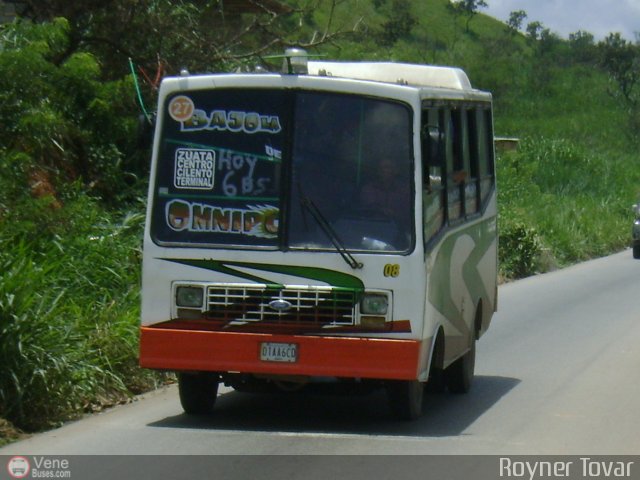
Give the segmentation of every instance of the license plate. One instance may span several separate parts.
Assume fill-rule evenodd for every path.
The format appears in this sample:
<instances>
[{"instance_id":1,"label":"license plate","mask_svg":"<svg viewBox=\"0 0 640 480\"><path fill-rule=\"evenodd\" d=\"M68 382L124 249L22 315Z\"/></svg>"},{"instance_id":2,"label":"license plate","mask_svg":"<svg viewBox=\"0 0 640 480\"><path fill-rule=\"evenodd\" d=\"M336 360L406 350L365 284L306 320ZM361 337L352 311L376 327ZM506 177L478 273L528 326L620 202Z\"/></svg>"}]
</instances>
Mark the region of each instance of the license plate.
<instances>
[{"instance_id":1,"label":"license plate","mask_svg":"<svg viewBox=\"0 0 640 480\"><path fill-rule=\"evenodd\" d=\"M298 345L294 343L284 343L264 342L260 344L260 360L270 362L278 362L293 363L297 362L298 350Z\"/></svg>"}]
</instances>

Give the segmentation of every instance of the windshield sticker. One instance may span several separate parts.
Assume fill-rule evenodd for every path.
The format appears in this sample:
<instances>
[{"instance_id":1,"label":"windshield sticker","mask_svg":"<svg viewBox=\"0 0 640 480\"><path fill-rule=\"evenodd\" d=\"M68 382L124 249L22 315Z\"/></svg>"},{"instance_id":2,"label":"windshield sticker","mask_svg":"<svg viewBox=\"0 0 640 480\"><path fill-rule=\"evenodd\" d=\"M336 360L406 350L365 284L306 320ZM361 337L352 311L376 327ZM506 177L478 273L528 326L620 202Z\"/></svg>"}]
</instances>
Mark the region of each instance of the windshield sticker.
<instances>
[{"instance_id":1,"label":"windshield sticker","mask_svg":"<svg viewBox=\"0 0 640 480\"><path fill-rule=\"evenodd\" d=\"M182 200L172 200L166 204L166 223L174 231L183 232L208 233L212 232L219 233L240 234L264 238L277 238L279 219L279 208L269 205L248 205L244 208L222 208L204 204L187 202Z\"/></svg>"},{"instance_id":2,"label":"windshield sticker","mask_svg":"<svg viewBox=\"0 0 640 480\"><path fill-rule=\"evenodd\" d=\"M211 131L228 131L234 133L244 132L248 134L261 133L277 134L282 130L279 116L275 115L265 115L254 112L234 111L228 111L219 109L213 110L208 115L206 111L199 109L193 109L189 117L185 118L189 108L188 101L176 102L174 98L169 105L169 113L172 118L181 124L181 131L186 132L190 132L206 130Z\"/></svg>"},{"instance_id":3,"label":"windshield sticker","mask_svg":"<svg viewBox=\"0 0 640 480\"><path fill-rule=\"evenodd\" d=\"M257 196L267 191L272 178L266 177L256 177L256 164L259 158L256 156L234 152L229 150L220 150L218 165L218 171L224 172L222 183L222 189L225 195L232 197L240 194Z\"/></svg>"},{"instance_id":4,"label":"windshield sticker","mask_svg":"<svg viewBox=\"0 0 640 480\"><path fill-rule=\"evenodd\" d=\"M214 180L215 162L216 156L215 151L211 150L184 148L178 148L175 152L174 186L179 189L190 189L211 190L214 186Z\"/></svg>"},{"instance_id":5,"label":"windshield sticker","mask_svg":"<svg viewBox=\"0 0 640 480\"><path fill-rule=\"evenodd\" d=\"M265 152L268 158L273 161L281 161L282 159L282 151L278 149L274 148L270 145L265 145Z\"/></svg>"},{"instance_id":6,"label":"windshield sticker","mask_svg":"<svg viewBox=\"0 0 640 480\"><path fill-rule=\"evenodd\" d=\"M192 116L195 109L194 103L188 96L181 95L172 99L168 106L169 114L171 118L178 122L183 122L188 120Z\"/></svg>"}]
</instances>

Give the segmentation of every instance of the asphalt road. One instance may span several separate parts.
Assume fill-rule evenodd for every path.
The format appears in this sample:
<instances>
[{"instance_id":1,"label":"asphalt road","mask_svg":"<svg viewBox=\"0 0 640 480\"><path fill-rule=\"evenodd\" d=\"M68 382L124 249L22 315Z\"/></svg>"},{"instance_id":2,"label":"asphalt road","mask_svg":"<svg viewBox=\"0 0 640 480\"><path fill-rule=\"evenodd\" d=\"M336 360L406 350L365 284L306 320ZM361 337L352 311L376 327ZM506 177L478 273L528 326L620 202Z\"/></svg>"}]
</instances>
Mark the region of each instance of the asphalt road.
<instances>
[{"instance_id":1,"label":"asphalt road","mask_svg":"<svg viewBox=\"0 0 640 480\"><path fill-rule=\"evenodd\" d=\"M135 402L98 414L0 449L0 455L156 454L369 454L384 455L407 454L548 454L571 455L640 454L640 261L634 261L629 251L499 287L499 310L488 333L478 343L475 383L469 395L440 395L427 397L425 417L411 423L395 421L389 414L384 392L358 396L331 394L255 395L222 388L214 416L193 418L182 414L175 385L140 397Z\"/></svg>"}]
</instances>

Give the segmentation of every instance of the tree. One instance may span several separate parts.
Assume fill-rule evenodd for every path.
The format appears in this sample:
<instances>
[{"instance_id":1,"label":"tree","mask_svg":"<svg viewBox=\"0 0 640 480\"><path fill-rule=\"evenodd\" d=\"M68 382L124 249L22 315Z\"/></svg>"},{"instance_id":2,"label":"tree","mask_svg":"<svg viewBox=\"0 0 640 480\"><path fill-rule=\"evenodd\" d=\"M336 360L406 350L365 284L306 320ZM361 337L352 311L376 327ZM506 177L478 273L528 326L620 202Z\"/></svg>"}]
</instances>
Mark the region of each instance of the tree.
<instances>
[{"instance_id":1,"label":"tree","mask_svg":"<svg viewBox=\"0 0 640 480\"><path fill-rule=\"evenodd\" d=\"M509 32L515 35L519 31L521 30L523 22L527 17L527 13L523 10L517 10L510 13L508 21L506 22Z\"/></svg>"},{"instance_id":2,"label":"tree","mask_svg":"<svg viewBox=\"0 0 640 480\"><path fill-rule=\"evenodd\" d=\"M465 32L469 33L469 28L471 20L473 19L478 12L479 8L485 8L489 5L483 0L461 0L452 2L448 5L456 16L462 16L466 17L465 28Z\"/></svg>"},{"instance_id":3,"label":"tree","mask_svg":"<svg viewBox=\"0 0 640 480\"><path fill-rule=\"evenodd\" d=\"M538 21L534 21L527 24L526 28L527 36L530 42L534 42L538 40L543 29L542 23Z\"/></svg>"},{"instance_id":4,"label":"tree","mask_svg":"<svg viewBox=\"0 0 640 480\"><path fill-rule=\"evenodd\" d=\"M53 184L77 181L106 200L115 200L123 196L133 176L146 174L139 160L135 146L136 132L135 99L130 79L102 82L99 61L87 52L76 52L59 61L70 44L68 23L63 18L51 23L33 24L25 22L6 25L0 32L0 109L0 143L3 147L4 159L24 174L28 181L49 194L56 193Z\"/></svg>"},{"instance_id":5,"label":"tree","mask_svg":"<svg viewBox=\"0 0 640 480\"><path fill-rule=\"evenodd\" d=\"M382 30L378 36L379 42L382 46L391 46L396 43L399 39L409 34L414 26L418 23L411 11L411 2L408 0L392 0L391 4L385 4L381 1L374 5L384 14L387 19L381 25Z\"/></svg>"},{"instance_id":6,"label":"tree","mask_svg":"<svg viewBox=\"0 0 640 480\"><path fill-rule=\"evenodd\" d=\"M632 140L639 141L640 121L640 43L634 44L626 40L618 33L612 33L597 45L600 52L600 63L608 74L613 85L609 92L612 96L620 101L627 110L629 123L628 134Z\"/></svg>"},{"instance_id":7,"label":"tree","mask_svg":"<svg viewBox=\"0 0 640 480\"><path fill-rule=\"evenodd\" d=\"M583 31L577 31L577 32L569 34L569 45L572 52L572 56L575 62L590 64L597 63L597 56L596 47L593 34Z\"/></svg>"},{"instance_id":8,"label":"tree","mask_svg":"<svg viewBox=\"0 0 640 480\"><path fill-rule=\"evenodd\" d=\"M58 61L80 50L89 51L101 59L104 73L111 78L119 78L128 72L128 58L132 58L152 83L167 72L178 73L182 67L195 71L225 71L234 70L250 61L255 61L268 53L293 45L311 48L333 41L339 36L351 33L357 27L357 23L350 29L335 28L333 12L344 3L339 0L311 0L300 8L275 0L248 0L229 2L218 0L82 0L71 2L64 0L23 0L26 5L25 16L35 21L44 21L59 17L65 17L69 23L69 42ZM314 22L315 12L323 9L330 12L322 25Z\"/></svg>"},{"instance_id":9,"label":"tree","mask_svg":"<svg viewBox=\"0 0 640 480\"><path fill-rule=\"evenodd\" d=\"M640 88L638 88L640 80L640 45L631 43L621 37L620 33L612 33L601 42L598 45L600 52L601 64L608 73L610 77L617 87L616 96L621 96L624 102L629 106L633 108L637 108L640 102Z\"/></svg>"},{"instance_id":10,"label":"tree","mask_svg":"<svg viewBox=\"0 0 640 480\"><path fill-rule=\"evenodd\" d=\"M24 0L25 8L20 21L0 27L0 138L0 153L27 159L39 172L48 171L54 181L57 176L79 181L104 199L114 200L130 178L146 178L147 161L140 161L145 152L135 143L138 109L130 68L130 58L141 81L146 104L155 104L155 90L164 74L177 74L183 66L193 71L230 71L260 62L265 54L294 44L309 48L322 45L350 32L336 19L335 10L346 4L340 0L309 0L302 9L274 0L237 0L230 2L215 0L80 0L73 2L62 0Z\"/></svg>"}]
</instances>

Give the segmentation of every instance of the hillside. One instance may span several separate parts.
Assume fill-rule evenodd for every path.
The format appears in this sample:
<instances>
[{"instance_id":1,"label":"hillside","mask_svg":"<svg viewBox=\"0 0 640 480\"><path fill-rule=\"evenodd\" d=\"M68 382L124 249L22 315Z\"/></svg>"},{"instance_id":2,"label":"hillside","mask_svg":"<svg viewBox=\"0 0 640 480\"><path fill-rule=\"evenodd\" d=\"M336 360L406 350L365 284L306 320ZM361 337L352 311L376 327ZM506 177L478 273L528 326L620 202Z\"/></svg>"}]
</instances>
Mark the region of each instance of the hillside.
<instances>
[{"instance_id":1,"label":"hillside","mask_svg":"<svg viewBox=\"0 0 640 480\"><path fill-rule=\"evenodd\" d=\"M506 277L527 275L624 248L628 245L632 204L637 201L638 187L637 152L638 90L632 90L630 101L625 101L616 82L611 57L623 64L624 54L639 59L638 46L613 42L596 44L586 31L573 35L570 40L562 40L540 25L518 31L478 11L471 17L453 13L448 0L427 0L423 2L380 1L357 2L343 21L344 25L354 24L357 18L367 18L366 35L331 46L322 46L319 51L331 57L375 60L388 59L399 61L460 66L467 71L475 87L492 91L495 97L495 135L521 138L520 151L499 157L500 209L502 221L502 272ZM523 22L521 30L531 26Z\"/></svg>"},{"instance_id":2,"label":"hillside","mask_svg":"<svg viewBox=\"0 0 640 480\"><path fill-rule=\"evenodd\" d=\"M113 7L81 6L82 2L59 2L51 21L35 24L24 22L0 27L0 193L0 379L0 416L27 430L36 430L125 399L165 380L137 367L140 247L148 169L148 144L137 142L139 105L130 65L140 82L140 95L146 105L154 105L157 82L164 74L175 74L183 64L193 71L227 71L251 66L288 44L310 44L309 51L337 60L385 60L460 66L467 71L474 86L494 92L496 135L520 138L519 150L498 156L501 273L505 279L517 278L622 249L629 243L632 205L639 191L638 127L637 85L621 95L619 72L627 58L638 59L638 45L596 42L584 35L565 41L545 31L543 26L525 34L481 13L468 16L450 9L448 0L360 0L352 2L322 2L320 8L270 15L253 31L253 16L241 15L217 30L209 27L220 12L199 7L203 2L158 3L138 1L134 16L130 0L118 0ZM290 1L290 7L309 3Z\"/></svg>"}]
</instances>

